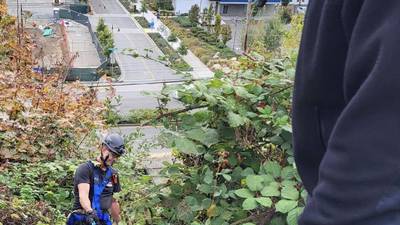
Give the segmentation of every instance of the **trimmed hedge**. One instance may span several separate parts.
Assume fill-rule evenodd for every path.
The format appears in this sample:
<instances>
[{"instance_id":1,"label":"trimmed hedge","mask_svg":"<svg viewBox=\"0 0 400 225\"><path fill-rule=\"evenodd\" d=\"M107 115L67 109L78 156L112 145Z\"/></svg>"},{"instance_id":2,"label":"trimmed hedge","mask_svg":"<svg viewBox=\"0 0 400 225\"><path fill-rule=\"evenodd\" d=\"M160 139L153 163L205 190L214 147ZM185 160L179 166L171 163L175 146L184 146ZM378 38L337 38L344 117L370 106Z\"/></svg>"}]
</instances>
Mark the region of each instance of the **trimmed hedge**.
<instances>
[{"instance_id":1,"label":"trimmed hedge","mask_svg":"<svg viewBox=\"0 0 400 225\"><path fill-rule=\"evenodd\" d=\"M149 23L146 19L145 17L134 17L137 22L143 27L141 28L148 28L150 27Z\"/></svg>"},{"instance_id":2,"label":"trimmed hedge","mask_svg":"<svg viewBox=\"0 0 400 225\"><path fill-rule=\"evenodd\" d=\"M181 71L191 71L192 69L179 55L176 51L172 49L172 48L164 38L158 33L148 33L149 37L150 36L160 49L168 58L171 63L171 67L174 69Z\"/></svg>"}]
</instances>

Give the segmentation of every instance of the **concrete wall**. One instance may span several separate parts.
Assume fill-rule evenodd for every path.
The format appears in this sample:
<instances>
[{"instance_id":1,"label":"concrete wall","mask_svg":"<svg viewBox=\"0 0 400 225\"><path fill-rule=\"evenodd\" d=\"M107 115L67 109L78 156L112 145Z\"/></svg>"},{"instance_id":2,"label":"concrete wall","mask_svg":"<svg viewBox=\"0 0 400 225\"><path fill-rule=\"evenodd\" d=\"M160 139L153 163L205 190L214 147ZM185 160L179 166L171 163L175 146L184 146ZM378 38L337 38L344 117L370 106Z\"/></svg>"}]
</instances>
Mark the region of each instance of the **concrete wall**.
<instances>
[{"instance_id":1,"label":"concrete wall","mask_svg":"<svg viewBox=\"0 0 400 225\"><path fill-rule=\"evenodd\" d=\"M175 11L177 14L188 13L191 7L196 4L200 7L200 11L202 11L203 8L208 8L210 3L209 0L173 0L173 3Z\"/></svg>"}]
</instances>

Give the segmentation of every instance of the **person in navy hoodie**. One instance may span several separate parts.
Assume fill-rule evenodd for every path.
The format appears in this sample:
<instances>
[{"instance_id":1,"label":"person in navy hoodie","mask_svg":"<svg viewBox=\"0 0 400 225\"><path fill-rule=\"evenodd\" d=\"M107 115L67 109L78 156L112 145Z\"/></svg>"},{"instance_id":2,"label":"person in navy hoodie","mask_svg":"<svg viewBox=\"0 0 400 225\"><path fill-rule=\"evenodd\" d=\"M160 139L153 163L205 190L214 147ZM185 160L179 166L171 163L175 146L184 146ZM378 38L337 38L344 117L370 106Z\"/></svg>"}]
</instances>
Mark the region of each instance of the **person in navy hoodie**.
<instances>
[{"instance_id":1,"label":"person in navy hoodie","mask_svg":"<svg viewBox=\"0 0 400 225\"><path fill-rule=\"evenodd\" d=\"M400 0L310 0L306 15L296 74L293 101L293 140L296 164L305 188L309 194L305 208L299 220L299 225L400 225Z\"/></svg>"}]
</instances>

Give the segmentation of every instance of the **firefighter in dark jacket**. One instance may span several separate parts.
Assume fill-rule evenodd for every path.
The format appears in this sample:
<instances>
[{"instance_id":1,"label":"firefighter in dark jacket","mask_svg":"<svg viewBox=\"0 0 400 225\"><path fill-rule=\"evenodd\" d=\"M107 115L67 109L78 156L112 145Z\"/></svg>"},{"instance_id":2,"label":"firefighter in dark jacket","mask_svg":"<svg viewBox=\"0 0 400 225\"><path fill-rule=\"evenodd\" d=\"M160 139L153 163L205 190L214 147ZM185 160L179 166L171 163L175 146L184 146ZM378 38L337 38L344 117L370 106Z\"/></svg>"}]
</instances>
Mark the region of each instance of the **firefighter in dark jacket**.
<instances>
[{"instance_id":1,"label":"firefighter in dark jacket","mask_svg":"<svg viewBox=\"0 0 400 225\"><path fill-rule=\"evenodd\" d=\"M119 205L113 197L113 193L121 191L120 185L117 172L112 166L113 164L125 151L123 138L117 134L108 134L104 139L100 151L100 155L95 162L89 161L80 165L76 171L74 177L74 193L75 199L73 209L74 211L68 216L67 225L112 225L112 221L117 224L120 219L119 213L120 211Z\"/></svg>"},{"instance_id":2,"label":"firefighter in dark jacket","mask_svg":"<svg viewBox=\"0 0 400 225\"><path fill-rule=\"evenodd\" d=\"M400 4L400 0L310 0L306 15L296 74L293 102L293 127L295 158L297 167L309 196L304 211L299 220L299 225L400 225L400 219Z\"/></svg>"}]
</instances>

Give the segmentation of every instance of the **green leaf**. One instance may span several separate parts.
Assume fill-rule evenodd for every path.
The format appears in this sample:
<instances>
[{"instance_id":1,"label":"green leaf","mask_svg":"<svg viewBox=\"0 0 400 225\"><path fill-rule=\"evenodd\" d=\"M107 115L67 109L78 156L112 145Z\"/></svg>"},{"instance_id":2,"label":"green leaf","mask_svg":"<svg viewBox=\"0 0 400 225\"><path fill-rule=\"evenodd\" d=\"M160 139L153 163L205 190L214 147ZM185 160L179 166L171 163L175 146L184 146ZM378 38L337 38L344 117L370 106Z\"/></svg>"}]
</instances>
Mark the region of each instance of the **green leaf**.
<instances>
[{"instance_id":1,"label":"green leaf","mask_svg":"<svg viewBox=\"0 0 400 225\"><path fill-rule=\"evenodd\" d=\"M286 222L280 217L276 217L272 219L270 224L268 225L286 225Z\"/></svg>"},{"instance_id":2,"label":"green leaf","mask_svg":"<svg viewBox=\"0 0 400 225\"><path fill-rule=\"evenodd\" d=\"M264 180L262 176L258 175L250 175L246 177L246 183L250 190L253 191L258 191L262 190L263 186L263 180Z\"/></svg>"},{"instance_id":3,"label":"green leaf","mask_svg":"<svg viewBox=\"0 0 400 225\"><path fill-rule=\"evenodd\" d=\"M223 176L225 180L230 181L231 181L231 176L227 174L222 174L222 176Z\"/></svg>"},{"instance_id":4,"label":"green leaf","mask_svg":"<svg viewBox=\"0 0 400 225\"><path fill-rule=\"evenodd\" d=\"M275 204L276 211L279 212L283 213L287 213L296 207L297 207L298 203L297 201L287 200L281 200Z\"/></svg>"},{"instance_id":5,"label":"green leaf","mask_svg":"<svg viewBox=\"0 0 400 225\"><path fill-rule=\"evenodd\" d=\"M204 184L200 184L202 185L199 185L197 189L201 192L207 194L213 193L213 190L211 185Z\"/></svg>"},{"instance_id":6,"label":"green leaf","mask_svg":"<svg viewBox=\"0 0 400 225\"><path fill-rule=\"evenodd\" d=\"M235 93L239 96L243 98L251 98L255 97L255 96L249 93L244 87L236 86L235 88L234 86Z\"/></svg>"},{"instance_id":7,"label":"green leaf","mask_svg":"<svg viewBox=\"0 0 400 225\"><path fill-rule=\"evenodd\" d=\"M292 166L287 166L283 168L281 172L281 178L285 180L292 179L294 176L294 170Z\"/></svg>"},{"instance_id":8,"label":"green leaf","mask_svg":"<svg viewBox=\"0 0 400 225\"><path fill-rule=\"evenodd\" d=\"M302 213L304 209L304 207L299 207L297 208L296 208L292 210L288 213L287 220L288 225L298 225L298 221L297 223L299 217Z\"/></svg>"},{"instance_id":9,"label":"green leaf","mask_svg":"<svg viewBox=\"0 0 400 225\"><path fill-rule=\"evenodd\" d=\"M204 200L203 198L201 205L202 209L208 209L210 207L212 202L211 199L207 198L205 198Z\"/></svg>"},{"instance_id":10,"label":"green leaf","mask_svg":"<svg viewBox=\"0 0 400 225\"><path fill-rule=\"evenodd\" d=\"M298 200L299 196L299 191L293 186L284 186L281 191L281 196L284 198L291 200Z\"/></svg>"},{"instance_id":11,"label":"green leaf","mask_svg":"<svg viewBox=\"0 0 400 225\"><path fill-rule=\"evenodd\" d=\"M198 154L198 152L196 144L192 141L185 138L182 138L178 137L175 141L176 148L181 152L187 154Z\"/></svg>"},{"instance_id":12,"label":"green leaf","mask_svg":"<svg viewBox=\"0 0 400 225\"><path fill-rule=\"evenodd\" d=\"M257 208L257 202L255 198L249 198L245 199L242 205L242 208L245 210L252 210L256 208Z\"/></svg>"},{"instance_id":13,"label":"green leaf","mask_svg":"<svg viewBox=\"0 0 400 225\"><path fill-rule=\"evenodd\" d=\"M212 155L208 153L207 152L204 156L204 159L210 162L212 162L214 159Z\"/></svg>"},{"instance_id":14,"label":"green leaf","mask_svg":"<svg viewBox=\"0 0 400 225\"><path fill-rule=\"evenodd\" d=\"M241 224L244 225L256 225L253 223L243 223L245 224Z\"/></svg>"},{"instance_id":15,"label":"green leaf","mask_svg":"<svg viewBox=\"0 0 400 225\"><path fill-rule=\"evenodd\" d=\"M223 82L219 79L212 79L211 81L210 79L209 86L209 87L214 88L218 88L223 87L221 86L225 83Z\"/></svg>"},{"instance_id":16,"label":"green leaf","mask_svg":"<svg viewBox=\"0 0 400 225\"><path fill-rule=\"evenodd\" d=\"M256 201L260 204L265 207L271 207L272 203L272 200L270 198L264 197L260 197L256 198Z\"/></svg>"},{"instance_id":17,"label":"green leaf","mask_svg":"<svg viewBox=\"0 0 400 225\"><path fill-rule=\"evenodd\" d=\"M241 176L246 177L249 175L253 175L254 174L254 170L252 168L248 167L241 172Z\"/></svg>"},{"instance_id":18,"label":"green leaf","mask_svg":"<svg viewBox=\"0 0 400 225\"><path fill-rule=\"evenodd\" d=\"M267 174L271 174L272 176L276 178L280 176L281 172L281 167L277 162L273 161L270 161L266 163L264 167L265 171Z\"/></svg>"},{"instance_id":19,"label":"green leaf","mask_svg":"<svg viewBox=\"0 0 400 225\"><path fill-rule=\"evenodd\" d=\"M244 117L241 116L241 115L234 113L230 111L228 114L228 121L230 126L233 127L238 127L244 125L247 121L248 119Z\"/></svg>"},{"instance_id":20,"label":"green leaf","mask_svg":"<svg viewBox=\"0 0 400 225\"><path fill-rule=\"evenodd\" d=\"M241 189L239 189L235 191L235 194L240 197L243 198L253 198L254 196L254 195L249 189L243 188Z\"/></svg>"},{"instance_id":21,"label":"green leaf","mask_svg":"<svg viewBox=\"0 0 400 225\"><path fill-rule=\"evenodd\" d=\"M279 184L275 182L271 182L270 184L262 189L261 194L262 196L271 197L276 197L280 196L279 185Z\"/></svg>"},{"instance_id":22,"label":"green leaf","mask_svg":"<svg viewBox=\"0 0 400 225\"><path fill-rule=\"evenodd\" d=\"M198 141L208 147L210 147L215 144L219 142L218 133L215 129L205 129L199 128L197 129L193 129L189 131L186 132L186 136L191 139L194 140Z\"/></svg>"},{"instance_id":23,"label":"green leaf","mask_svg":"<svg viewBox=\"0 0 400 225\"><path fill-rule=\"evenodd\" d=\"M205 173L204 179L203 179L206 184L212 184L213 178L213 173L208 167Z\"/></svg>"},{"instance_id":24,"label":"green leaf","mask_svg":"<svg viewBox=\"0 0 400 225\"><path fill-rule=\"evenodd\" d=\"M270 184L270 183L275 181L275 179L271 176L273 175L267 174L265 175L261 175L263 179L263 183L266 185Z\"/></svg>"},{"instance_id":25,"label":"green leaf","mask_svg":"<svg viewBox=\"0 0 400 225\"><path fill-rule=\"evenodd\" d=\"M186 196L185 199L186 203L190 206L193 211L200 209L200 207L196 198L192 196Z\"/></svg>"}]
</instances>

